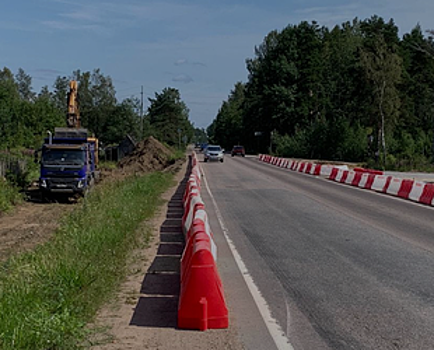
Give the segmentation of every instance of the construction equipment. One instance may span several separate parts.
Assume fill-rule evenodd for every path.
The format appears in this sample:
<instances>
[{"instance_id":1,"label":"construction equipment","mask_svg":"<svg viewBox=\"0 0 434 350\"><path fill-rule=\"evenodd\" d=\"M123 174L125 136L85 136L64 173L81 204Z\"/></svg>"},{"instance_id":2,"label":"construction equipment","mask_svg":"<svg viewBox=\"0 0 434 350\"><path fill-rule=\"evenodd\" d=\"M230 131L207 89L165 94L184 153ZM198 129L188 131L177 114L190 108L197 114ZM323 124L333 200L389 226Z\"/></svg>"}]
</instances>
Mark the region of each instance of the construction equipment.
<instances>
[{"instance_id":1,"label":"construction equipment","mask_svg":"<svg viewBox=\"0 0 434 350\"><path fill-rule=\"evenodd\" d=\"M76 195L84 195L99 178L99 172L97 171L98 157L98 140L94 137L90 136L87 129L81 129L78 99L77 81L71 81L68 96L68 102L66 120L67 128L55 128L54 135L50 132L41 149L40 170L39 187L45 197L59 194Z\"/></svg>"}]
</instances>

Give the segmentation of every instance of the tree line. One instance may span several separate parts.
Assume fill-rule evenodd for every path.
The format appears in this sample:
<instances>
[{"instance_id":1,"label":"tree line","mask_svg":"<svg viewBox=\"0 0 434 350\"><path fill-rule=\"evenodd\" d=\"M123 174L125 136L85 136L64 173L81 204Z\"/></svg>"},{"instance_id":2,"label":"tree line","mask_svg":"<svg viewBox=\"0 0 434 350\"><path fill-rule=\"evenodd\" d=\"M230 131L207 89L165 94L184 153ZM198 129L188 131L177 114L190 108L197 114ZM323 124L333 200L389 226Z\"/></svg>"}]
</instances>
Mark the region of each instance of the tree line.
<instances>
[{"instance_id":1,"label":"tree line","mask_svg":"<svg viewBox=\"0 0 434 350\"><path fill-rule=\"evenodd\" d=\"M431 31L426 37L418 24L411 32L399 37L398 28L392 19L387 22L382 17L374 16L365 20L356 19L330 29L320 26L315 22L288 26L280 31L275 30L269 33L255 50L255 56L246 60L248 79L246 83L236 83L227 100L223 102L216 117L207 130L211 140L227 148L239 143L244 144L250 152L273 153L282 156L303 158L353 161L362 161L383 167L410 168L428 166L433 162L434 132L434 44Z\"/></svg>"},{"instance_id":2,"label":"tree line","mask_svg":"<svg viewBox=\"0 0 434 350\"><path fill-rule=\"evenodd\" d=\"M103 145L110 145L120 143L128 134L138 141L150 136L154 136L161 141L174 146L180 145L180 135L185 140L191 140L195 132L193 124L189 120L189 111L186 105L182 100L179 91L174 88L166 88L161 92L155 94L155 98L149 98L150 105L147 111L142 115L141 100L131 97L118 102L116 95L116 91L111 77L103 74L99 69L88 72L74 71L70 77L57 77L54 82L52 91L45 85L39 93L34 93L32 86L32 78L21 67L15 75L6 67L0 71L0 150L12 150L26 148L39 148L47 134L47 130L53 131L55 127L66 127L67 101L70 80L77 80L81 125L97 137Z\"/></svg>"}]
</instances>

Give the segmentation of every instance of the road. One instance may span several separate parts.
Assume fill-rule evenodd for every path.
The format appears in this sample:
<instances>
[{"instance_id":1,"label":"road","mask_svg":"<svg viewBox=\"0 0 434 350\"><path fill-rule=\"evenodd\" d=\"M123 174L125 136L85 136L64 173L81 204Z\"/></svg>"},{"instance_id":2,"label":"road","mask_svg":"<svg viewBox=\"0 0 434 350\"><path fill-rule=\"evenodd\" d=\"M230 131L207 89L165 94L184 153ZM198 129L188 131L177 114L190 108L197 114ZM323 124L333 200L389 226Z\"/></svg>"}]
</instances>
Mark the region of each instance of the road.
<instances>
[{"instance_id":1,"label":"road","mask_svg":"<svg viewBox=\"0 0 434 350\"><path fill-rule=\"evenodd\" d=\"M249 302L249 297L238 281L238 277L222 240L217 218L221 216L224 230L236 249L275 319L294 349L434 349L434 233L432 208L396 198L332 182L324 179L279 168L260 162L255 157L235 158L226 155L224 163L200 163L210 192L202 191L220 249L219 266L234 320L247 349L276 348L258 323L261 315ZM216 215L213 200L219 209Z\"/></svg>"}]
</instances>

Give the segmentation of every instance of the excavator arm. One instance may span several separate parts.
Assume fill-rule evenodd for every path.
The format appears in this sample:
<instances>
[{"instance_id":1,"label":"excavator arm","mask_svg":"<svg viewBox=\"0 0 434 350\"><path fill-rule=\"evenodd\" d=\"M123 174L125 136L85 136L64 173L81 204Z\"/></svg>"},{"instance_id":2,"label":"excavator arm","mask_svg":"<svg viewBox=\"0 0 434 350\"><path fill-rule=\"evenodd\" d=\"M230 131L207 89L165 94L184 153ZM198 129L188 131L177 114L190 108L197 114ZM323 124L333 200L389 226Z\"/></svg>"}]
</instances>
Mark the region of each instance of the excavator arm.
<instances>
[{"instance_id":1,"label":"excavator arm","mask_svg":"<svg viewBox=\"0 0 434 350\"><path fill-rule=\"evenodd\" d=\"M78 86L77 81L72 80L71 82L70 80L70 89L68 94L68 98L67 105L68 103L67 122L67 127L70 128L80 128L81 126L80 122L80 118L78 102Z\"/></svg>"}]
</instances>

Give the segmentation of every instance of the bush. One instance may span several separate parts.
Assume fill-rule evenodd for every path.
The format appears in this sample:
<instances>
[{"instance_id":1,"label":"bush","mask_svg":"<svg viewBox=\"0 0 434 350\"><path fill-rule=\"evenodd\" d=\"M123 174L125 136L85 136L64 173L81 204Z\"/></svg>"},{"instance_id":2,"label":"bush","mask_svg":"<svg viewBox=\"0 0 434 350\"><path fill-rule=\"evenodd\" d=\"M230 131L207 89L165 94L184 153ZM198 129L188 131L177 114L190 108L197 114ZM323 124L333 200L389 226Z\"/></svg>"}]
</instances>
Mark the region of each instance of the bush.
<instances>
[{"instance_id":1,"label":"bush","mask_svg":"<svg viewBox=\"0 0 434 350\"><path fill-rule=\"evenodd\" d=\"M15 205L19 203L22 199L22 195L19 192L18 188L13 186L4 179L0 178L0 213L5 212L9 210Z\"/></svg>"}]
</instances>

